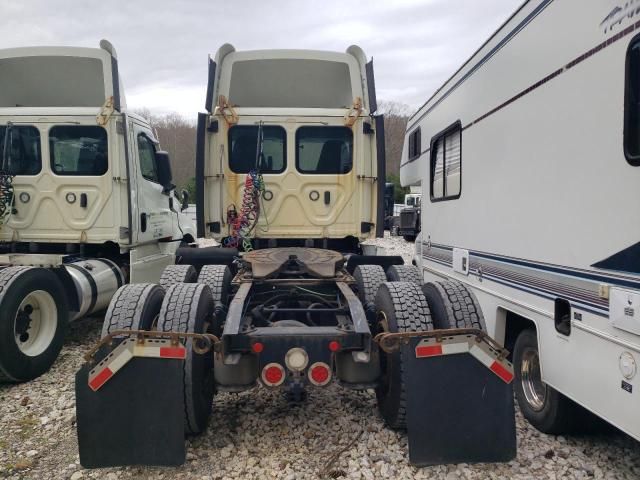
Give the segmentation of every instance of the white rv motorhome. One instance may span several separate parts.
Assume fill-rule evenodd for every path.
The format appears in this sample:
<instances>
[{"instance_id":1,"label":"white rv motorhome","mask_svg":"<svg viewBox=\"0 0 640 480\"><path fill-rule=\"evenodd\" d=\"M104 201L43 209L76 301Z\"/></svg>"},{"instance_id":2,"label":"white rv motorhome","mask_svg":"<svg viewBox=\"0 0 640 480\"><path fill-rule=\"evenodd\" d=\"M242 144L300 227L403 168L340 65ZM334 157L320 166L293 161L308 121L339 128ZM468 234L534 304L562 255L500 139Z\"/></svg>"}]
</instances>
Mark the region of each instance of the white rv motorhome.
<instances>
[{"instance_id":1,"label":"white rv motorhome","mask_svg":"<svg viewBox=\"0 0 640 480\"><path fill-rule=\"evenodd\" d=\"M422 242L416 242L416 260L427 280L455 279L472 288L480 301L490 335L502 340L513 353L516 375L516 397L526 418L541 431L552 433L570 431L582 406L640 441L640 228L635 209L640 199L640 2L613 0L586 2L575 0L534 0L526 1L408 121L401 165L402 185L421 183L425 197L422 206Z\"/></svg>"},{"instance_id":2,"label":"white rv motorhome","mask_svg":"<svg viewBox=\"0 0 640 480\"><path fill-rule=\"evenodd\" d=\"M173 262L175 252L181 241L195 239L195 224L180 212L188 200L175 197L168 155L161 151L148 120L127 111L115 49L104 39L97 48L55 47L26 47L0 50L0 381L25 381L39 376L53 364L62 346L68 321L105 309L118 287L126 282L157 281L165 266Z\"/></svg>"}]
</instances>

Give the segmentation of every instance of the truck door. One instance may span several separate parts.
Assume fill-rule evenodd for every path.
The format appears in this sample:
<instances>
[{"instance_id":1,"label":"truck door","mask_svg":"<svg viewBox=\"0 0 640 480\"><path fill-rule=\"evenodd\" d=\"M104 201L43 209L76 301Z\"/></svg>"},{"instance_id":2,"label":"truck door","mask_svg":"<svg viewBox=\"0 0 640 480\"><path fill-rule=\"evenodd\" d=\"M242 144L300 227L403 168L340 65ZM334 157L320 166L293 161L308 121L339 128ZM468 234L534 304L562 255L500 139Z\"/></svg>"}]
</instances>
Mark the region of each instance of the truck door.
<instances>
[{"instance_id":1,"label":"truck door","mask_svg":"<svg viewBox=\"0 0 640 480\"><path fill-rule=\"evenodd\" d=\"M172 237L172 217L176 214L170 210L170 196L158 182L158 168L156 160L156 154L159 144L148 127L133 122L130 135L132 165L131 174L133 178L131 183L133 211L137 221L132 222L137 226L134 238L139 244L152 242L158 239Z\"/></svg>"}]
</instances>

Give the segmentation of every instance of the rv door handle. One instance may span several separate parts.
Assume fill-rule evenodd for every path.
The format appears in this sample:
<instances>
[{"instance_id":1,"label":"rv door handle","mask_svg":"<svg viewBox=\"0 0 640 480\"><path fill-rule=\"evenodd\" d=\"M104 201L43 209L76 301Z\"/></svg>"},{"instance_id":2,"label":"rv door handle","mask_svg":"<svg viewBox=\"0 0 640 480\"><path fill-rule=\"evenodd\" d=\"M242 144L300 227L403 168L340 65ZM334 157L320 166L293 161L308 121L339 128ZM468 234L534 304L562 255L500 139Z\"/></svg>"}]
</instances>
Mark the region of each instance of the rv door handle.
<instances>
[{"instance_id":1,"label":"rv door handle","mask_svg":"<svg viewBox=\"0 0 640 480\"><path fill-rule=\"evenodd\" d=\"M324 194L324 201L325 205L329 205L331 200L331 195L330 191L325 191Z\"/></svg>"}]
</instances>

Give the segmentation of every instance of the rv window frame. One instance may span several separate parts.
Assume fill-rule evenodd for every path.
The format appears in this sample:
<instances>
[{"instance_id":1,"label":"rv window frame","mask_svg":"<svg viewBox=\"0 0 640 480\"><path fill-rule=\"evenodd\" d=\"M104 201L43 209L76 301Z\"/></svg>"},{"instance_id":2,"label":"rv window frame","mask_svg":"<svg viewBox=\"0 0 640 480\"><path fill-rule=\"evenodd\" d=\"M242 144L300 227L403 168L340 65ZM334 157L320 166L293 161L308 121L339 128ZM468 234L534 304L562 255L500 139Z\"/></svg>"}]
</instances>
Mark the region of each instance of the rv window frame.
<instances>
[{"instance_id":1,"label":"rv window frame","mask_svg":"<svg viewBox=\"0 0 640 480\"><path fill-rule=\"evenodd\" d=\"M453 123L432 137L430 144L430 199L432 203L450 200L455 200L461 197L462 189L462 124L460 120L458 120ZM459 131L460 137L460 188L458 194L450 196L446 196L446 177L444 167L446 164L445 146L444 137L445 137L455 131ZM443 196L435 198L433 192L435 165L437 152L434 145L442 138L443 140L443 163Z\"/></svg>"},{"instance_id":2,"label":"rv window frame","mask_svg":"<svg viewBox=\"0 0 640 480\"><path fill-rule=\"evenodd\" d=\"M411 132L408 136L408 160L412 161L420 157L422 153L421 152L421 127L419 126ZM418 138L412 156L412 145L414 141L413 138Z\"/></svg>"},{"instance_id":3,"label":"rv window frame","mask_svg":"<svg viewBox=\"0 0 640 480\"><path fill-rule=\"evenodd\" d=\"M633 47L640 42L640 33L630 40L625 53L625 60L624 111L623 138L623 152L628 163L633 166L640 166L640 154L636 155L630 154L627 146L628 138L633 135L630 128L630 111L631 109L629 104L630 76L630 54Z\"/></svg>"}]
</instances>

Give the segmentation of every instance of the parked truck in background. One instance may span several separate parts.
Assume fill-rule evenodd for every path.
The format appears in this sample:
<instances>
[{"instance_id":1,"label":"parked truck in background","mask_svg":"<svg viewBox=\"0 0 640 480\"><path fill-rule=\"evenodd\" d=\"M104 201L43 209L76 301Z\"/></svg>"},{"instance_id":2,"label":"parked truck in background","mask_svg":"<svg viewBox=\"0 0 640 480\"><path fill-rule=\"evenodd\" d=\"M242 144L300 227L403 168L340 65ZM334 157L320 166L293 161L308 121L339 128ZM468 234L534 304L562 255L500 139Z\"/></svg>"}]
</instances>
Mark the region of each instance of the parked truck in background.
<instances>
[{"instance_id":1,"label":"parked truck in background","mask_svg":"<svg viewBox=\"0 0 640 480\"><path fill-rule=\"evenodd\" d=\"M195 225L180 213L187 198L178 199L175 195L168 155L161 150L149 122L140 116L127 112L124 94L118 73L116 50L104 39L99 48L35 47L0 50L0 327L0 381L12 382L30 380L42 374L53 364L61 349L68 322L106 308L112 296L123 283L157 280L166 265L173 262L175 250L181 242L194 242Z\"/></svg>"},{"instance_id":2,"label":"parked truck in background","mask_svg":"<svg viewBox=\"0 0 640 480\"><path fill-rule=\"evenodd\" d=\"M421 230L421 204L422 194L418 192L420 188L412 187L412 192L405 195L405 207L400 210L399 219L398 235L401 235L407 241L414 242Z\"/></svg>"}]
</instances>

